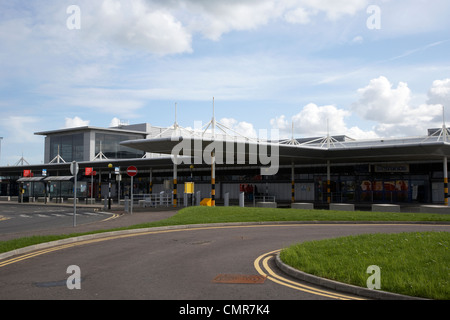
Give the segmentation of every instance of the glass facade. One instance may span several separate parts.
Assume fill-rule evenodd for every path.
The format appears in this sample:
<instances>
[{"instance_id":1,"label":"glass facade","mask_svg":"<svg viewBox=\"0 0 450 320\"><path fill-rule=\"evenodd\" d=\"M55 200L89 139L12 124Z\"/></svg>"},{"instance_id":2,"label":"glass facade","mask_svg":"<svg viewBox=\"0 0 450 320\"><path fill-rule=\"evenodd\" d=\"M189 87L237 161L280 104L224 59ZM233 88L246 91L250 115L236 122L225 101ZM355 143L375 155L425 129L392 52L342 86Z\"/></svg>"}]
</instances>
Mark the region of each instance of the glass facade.
<instances>
[{"instance_id":1,"label":"glass facade","mask_svg":"<svg viewBox=\"0 0 450 320\"><path fill-rule=\"evenodd\" d=\"M95 133L95 156L101 151L107 158L112 159L122 159L141 158L144 156L145 152L134 149L120 145L120 142L128 140L141 139L144 137L138 135L124 134L98 133Z\"/></svg>"},{"instance_id":2,"label":"glass facade","mask_svg":"<svg viewBox=\"0 0 450 320\"><path fill-rule=\"evenodd\" d=\"M81 133L75 134L53 136L50 137L50 161L55 158L58 154L58 148L59 150L59 154L66 162L77 161L84 161L84 135Z\"/></svg>"}]
</instances>

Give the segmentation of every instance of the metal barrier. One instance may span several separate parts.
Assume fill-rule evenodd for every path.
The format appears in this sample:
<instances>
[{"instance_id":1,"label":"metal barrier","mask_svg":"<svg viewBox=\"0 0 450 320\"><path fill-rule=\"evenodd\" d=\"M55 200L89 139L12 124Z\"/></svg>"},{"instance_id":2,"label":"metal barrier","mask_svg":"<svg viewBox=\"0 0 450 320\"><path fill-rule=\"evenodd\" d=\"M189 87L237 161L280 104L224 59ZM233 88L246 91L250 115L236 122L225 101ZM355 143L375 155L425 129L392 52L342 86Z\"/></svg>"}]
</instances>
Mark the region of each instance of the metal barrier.
<instances>
[{"instance_id":1,"label":"metal barrier","mask_svg":"<svg viewBox=\"0 0 450 320\"><path fill-rule=\"evenodd\" d=\"M140 206L147 207L153 207L164 206L168 207L172 204L173 200L172 193L168 193L162 192L159 194L144 194L134 195L134 200L137 200Z\"/></svg>"},{"instance_id":2,"label":"metal barrier","mask_svg":"<svg viewBox=\"0 0 450 320\"><path fill-rule=\"evenodd\" d=\"M275 196L265 195L255 195L253 198L253 206L256 206L256 203L259 202L275 202L276 198Z\"/></svg>"}]
</instances>

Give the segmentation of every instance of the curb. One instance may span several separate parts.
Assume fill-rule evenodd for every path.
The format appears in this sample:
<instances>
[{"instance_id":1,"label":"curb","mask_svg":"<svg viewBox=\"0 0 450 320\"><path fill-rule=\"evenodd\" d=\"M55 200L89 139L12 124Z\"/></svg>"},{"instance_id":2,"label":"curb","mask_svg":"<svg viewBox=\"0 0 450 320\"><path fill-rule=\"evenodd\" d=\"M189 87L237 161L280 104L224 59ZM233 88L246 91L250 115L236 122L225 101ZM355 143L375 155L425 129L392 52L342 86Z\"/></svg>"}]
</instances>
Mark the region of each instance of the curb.
<instances>
[{"instance_id":1,"label":"curb","mask_svg":"<svg viewBox=\"0 0 450 320\"><path fill-rule=\"evenodd\" d=\"M379 290L375 290L356 286L320 277L303 272L288 265L281 261L279 252L275 260L277 267L285 273L299 280L303 281L323 287L368 298L379 300L430 300L428 299L404 295Z\"/></svg>"}]
</instances>

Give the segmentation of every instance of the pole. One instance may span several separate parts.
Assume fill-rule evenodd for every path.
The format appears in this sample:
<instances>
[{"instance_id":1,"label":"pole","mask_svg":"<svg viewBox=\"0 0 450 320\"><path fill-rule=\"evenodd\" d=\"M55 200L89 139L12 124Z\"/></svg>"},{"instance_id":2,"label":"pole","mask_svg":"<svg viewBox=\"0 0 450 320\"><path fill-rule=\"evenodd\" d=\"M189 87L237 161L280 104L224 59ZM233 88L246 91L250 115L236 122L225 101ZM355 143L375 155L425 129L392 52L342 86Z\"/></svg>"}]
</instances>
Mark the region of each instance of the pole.
<instances>
[{"instance_id":1,"label":"pole","mask_svg":"<svg viewBox=\"0 0 450 320\"><path fill-rule=\"evenodd\" d=\"M134 179L133 178L135 177L131 176L131 199L130 214L134 213L133 212L133 200L134 202L133 197L134 181L133 181Z\"/></svg>"},{"instance_id":2,"label":"pole","mask_svg":"<svg viewBox=\"0 0 450 320\"><path fill-rule=\"evenodd\" d=\"M174 158L173 171L173 207L177 207L177 157L175 154Z\"/></svg>"},{"instance_id":3,"label":"pole","mask_svg":"<svg viewBox=\"0 0 450 320\"><path fill-rule=\"evenodd\" d=\"M111 172L112 164L108 164L109 172L108 190L108 209L111 210Z\"/></svg>"},{"instance_id":4,"label":"pole","mask_svg":"<svg viewBox=\"0 0 450 320\"><path fill-rule=\"evenodd\" d=\"M95 199L93 192L93 172L91 172L91 199ZM95 201L94 202L95 204Z\"/></svg>"},{"instance_id":5,"label":"pole","mask_svg":"<svg viewBox=\"0 0 450 320\"><path fill-rule=\"evenodd\" d=\"M74 205L73 222L73 227L77 226L76 225L76 220L77 202L77 173L75 169L74 171Z\"/></svg>"},{"instance_id":6,"label":"pole","mask_svg":"<svg viewBox=\"0 0 450 320\"><path fill-rule=\"evenodd\" d=\"M119 170L119 175L116 175L116 176L118 180L118 203L120 206L121 200L121 186L122 176Z\"/></svg>"},{"instance_id":7,"label":"pole","mask_svg":"<svg viewBox=\"0 0 450 320\"><path fill-rule=\"evenodd\" d=\"M211 201L211 206L214 207L215 207L215 152L214 150L211 154Z\"/></svg>"}]
</instances>

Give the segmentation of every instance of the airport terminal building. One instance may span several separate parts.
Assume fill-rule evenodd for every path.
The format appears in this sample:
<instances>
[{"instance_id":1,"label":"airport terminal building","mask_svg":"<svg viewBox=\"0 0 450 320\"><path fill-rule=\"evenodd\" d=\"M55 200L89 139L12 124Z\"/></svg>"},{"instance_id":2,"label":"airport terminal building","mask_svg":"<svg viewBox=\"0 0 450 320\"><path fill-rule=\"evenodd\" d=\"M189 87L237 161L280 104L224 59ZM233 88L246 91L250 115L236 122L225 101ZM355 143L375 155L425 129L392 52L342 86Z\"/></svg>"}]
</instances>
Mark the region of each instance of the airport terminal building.
<instances>
[{"instance_id":1,"label":"airport terminal building","mask_svg":"<svg viewBox=\"0 0 450 320\"><path fill-rule=\"evenodd\" d=\"M44 154L44 163L0 167L0 199L4 201L40 201L63 202L73 198L74 177L70 170L71 162L76 161L79 167L77 178L77 198L81 201L101 201L111 194L113 201L119 201L130 195L131 187L136 198L164 193L170 196L170 205L183 206L186 199L184 195L186 182L194 182L195 194L221 204L225 200L238 201L240 194L244 191L246 201L251 202L257 197L266 197L274 200L280 206L288 206L294 202L307 202L322 206L331 203L352 203L356 206L374 203L417 204L447 204L447 158L450 154L449 132L445 125L440 129L430 129L423 136L391 139L355 140L345 136L328 136L319 138L276 140L251 139L240 136L229 137L221 131L218 123L212 123L208 131L194 133L175 124L168 128L157 127L144 123L107 128L89 126L34 133L45 137ZM137 174L133 179L133 187L127 169L132 166L137 167Z\"/></svg>"}]
</instances>

